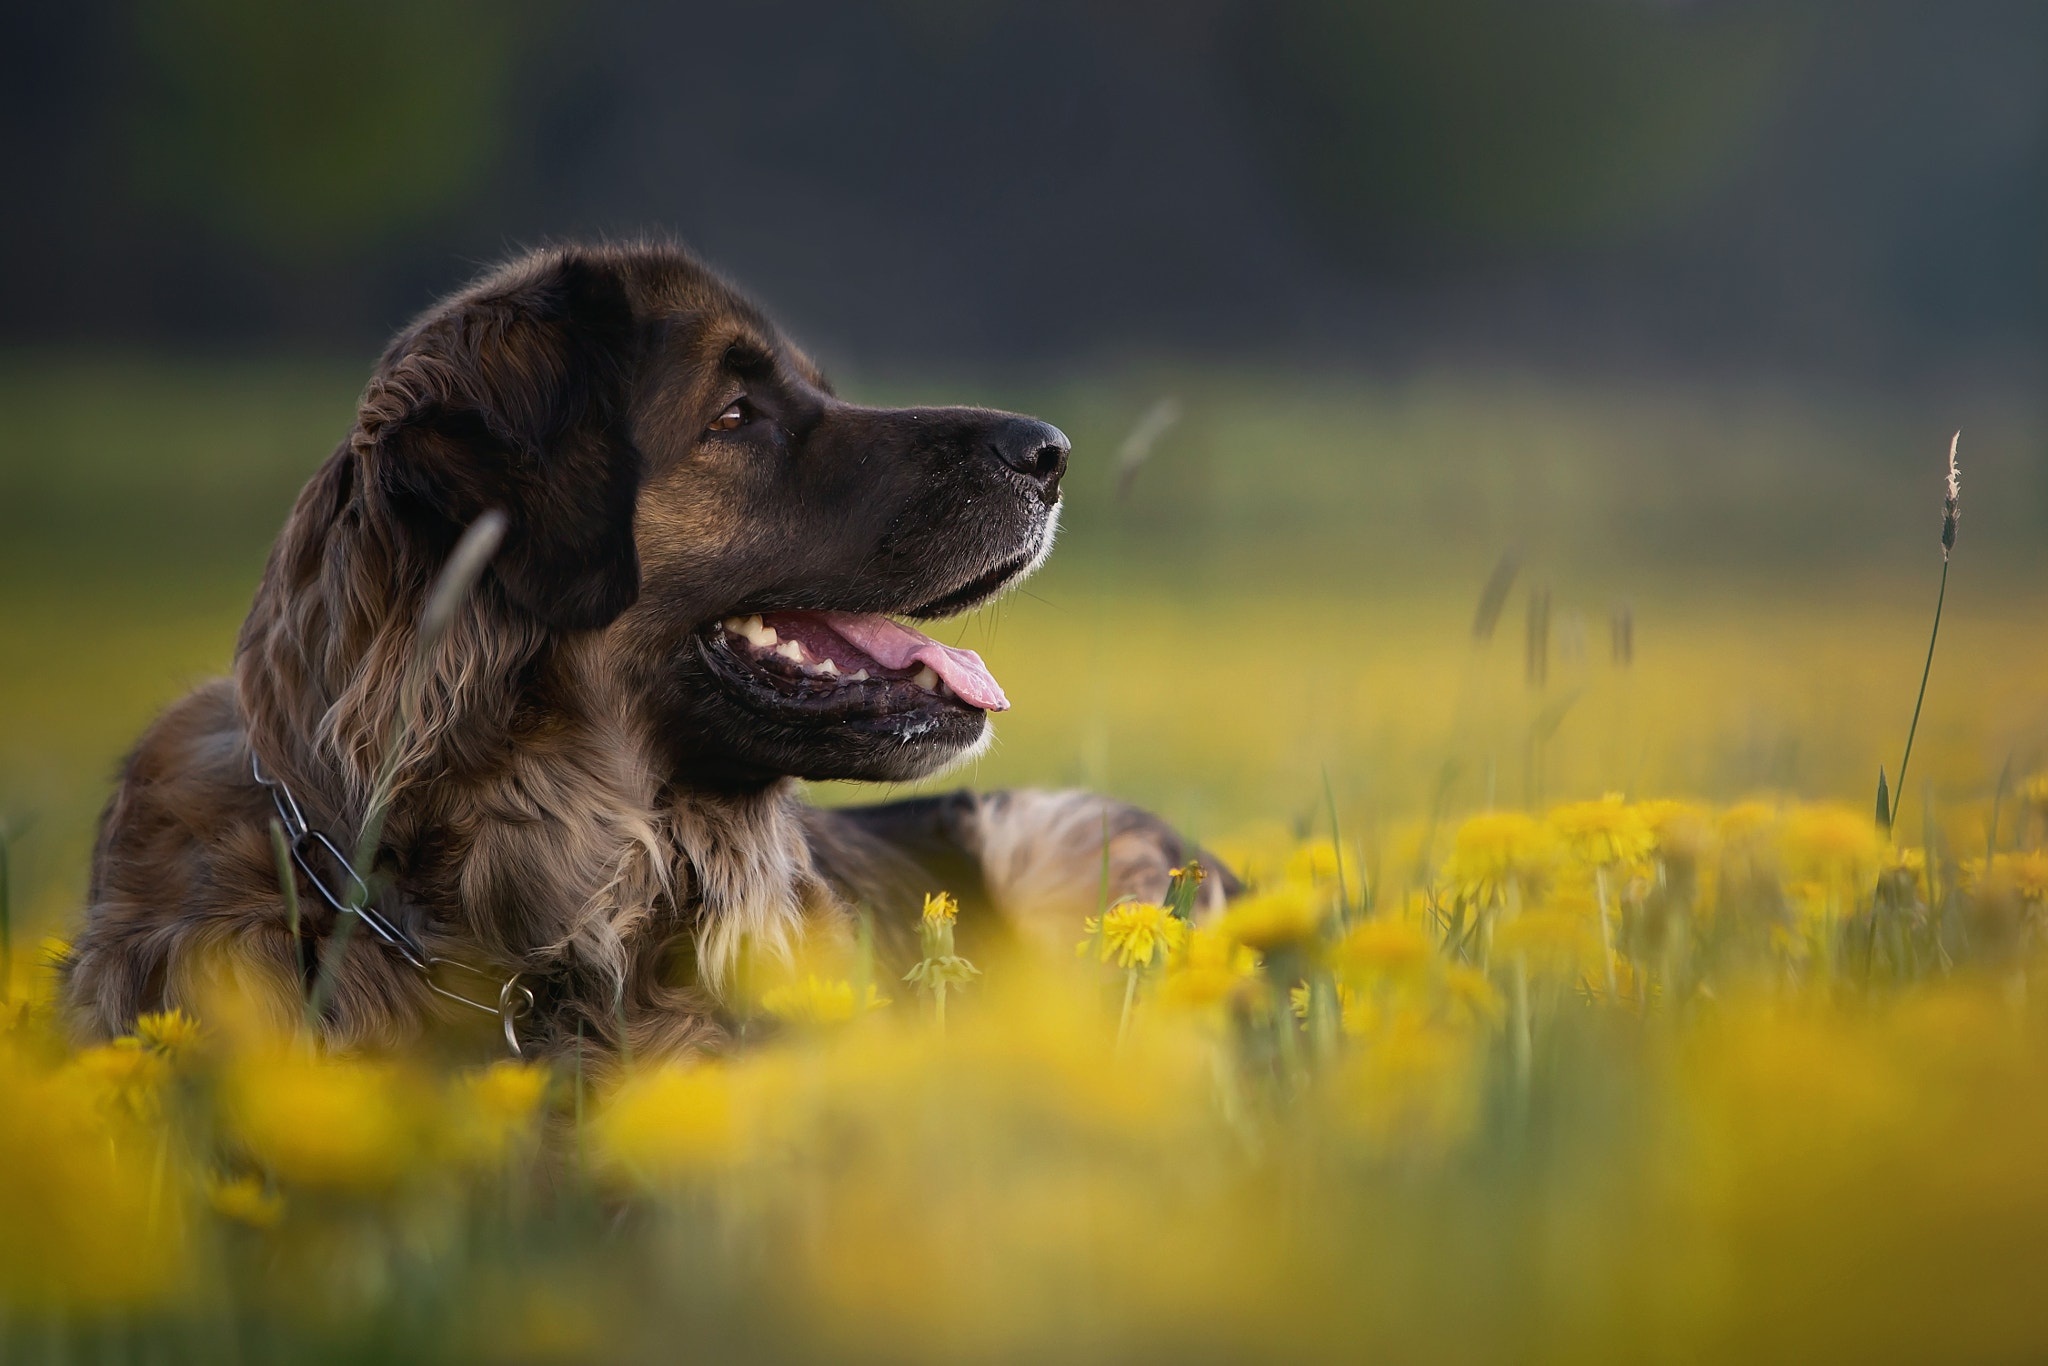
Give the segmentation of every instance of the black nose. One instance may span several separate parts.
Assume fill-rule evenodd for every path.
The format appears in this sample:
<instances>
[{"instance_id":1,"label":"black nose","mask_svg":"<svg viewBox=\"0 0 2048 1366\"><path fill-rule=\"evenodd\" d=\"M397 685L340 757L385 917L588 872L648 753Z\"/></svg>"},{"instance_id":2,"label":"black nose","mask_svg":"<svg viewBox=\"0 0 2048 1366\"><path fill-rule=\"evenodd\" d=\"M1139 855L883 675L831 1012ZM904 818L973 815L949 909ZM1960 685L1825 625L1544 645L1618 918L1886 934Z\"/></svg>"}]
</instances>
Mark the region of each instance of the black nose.
<instances>
[{"instance_id":1,"label":"black nose","mask_svg":"<svg viewBox=\"0 0 2048 1366\"><path fill-rule=\"evenodd\" d=\"M1002 463L1032 483L1048 506L1057 499L1059 482L1066 469L1070 448L1070 441L1059 429L1039 420L1022 417L1005 418L989 435L989 449Z\"/></svg>"}]
</instances>

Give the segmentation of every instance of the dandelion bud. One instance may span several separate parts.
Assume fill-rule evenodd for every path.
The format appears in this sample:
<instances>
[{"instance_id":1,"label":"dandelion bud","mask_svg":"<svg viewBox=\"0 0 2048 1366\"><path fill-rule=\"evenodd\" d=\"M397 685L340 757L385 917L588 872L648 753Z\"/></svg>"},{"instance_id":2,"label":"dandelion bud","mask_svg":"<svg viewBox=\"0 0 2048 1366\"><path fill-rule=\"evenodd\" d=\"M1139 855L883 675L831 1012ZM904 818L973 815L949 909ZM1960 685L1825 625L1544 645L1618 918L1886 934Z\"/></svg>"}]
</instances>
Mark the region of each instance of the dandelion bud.
<instances>
[{"instance_id":1,"label":"dandelion bud","mask_svg":"<svg viewBox=\"0 0 2048 1366\"><path fill-rule=\"evenodd\" d=\"M927 894L924 898L922 909L922 921L931 927L950 926L956 921L958 913L958 903L948 891Z\"/></svg>"}]
</instances>

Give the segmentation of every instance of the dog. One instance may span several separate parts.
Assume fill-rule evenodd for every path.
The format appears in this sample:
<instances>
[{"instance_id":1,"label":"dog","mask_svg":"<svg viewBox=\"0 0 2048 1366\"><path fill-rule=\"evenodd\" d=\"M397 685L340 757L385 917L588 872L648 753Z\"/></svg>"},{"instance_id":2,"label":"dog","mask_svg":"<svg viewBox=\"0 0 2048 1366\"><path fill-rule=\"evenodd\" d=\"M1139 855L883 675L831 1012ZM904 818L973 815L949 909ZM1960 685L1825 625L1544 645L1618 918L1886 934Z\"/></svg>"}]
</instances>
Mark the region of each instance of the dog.
<instances>
[{"instance_id":1,"label":"dog","mask_svg":"<svg viewBox=\"0 0 2048 1366\"><path fill-rule=\"evenodd\" d=\"M270 555L227 677L204 685L164 712L125 761L96 840L86 917L64 969L63 1007L81 1035L118 1035L142 1012L199 1005L226 984L286 1023L305 1017L341 1048L402 1047L471 1019L529 1055L576 1046L659 1057L722 1049L735 1037L734 977L743 958L785 956L807 933L844 937L863 911L899 964L924 892L948 889L963 901L962 934L1072 942L1101 894L1157 901L1193 850L1156 816L1086 792L962 792L860 808L814 809L800 798L799 779L900 782L928 777L981 752L1006 698L979 658L909 627L988 603L1038 568L1054 544L1070 442L1042 420L978 408L877 409L848 403L750 301L676 245L654 243L551 247L516 259L432 307L390 343L365 388L350 432L301 492ZM420 649L427 598L467 532L488 520L503 538L441 636ZM1210 907L1236 887L1220 869L1199 890ZM375 820L364 859L348 853Z\"/></svg>"}]
</instances>

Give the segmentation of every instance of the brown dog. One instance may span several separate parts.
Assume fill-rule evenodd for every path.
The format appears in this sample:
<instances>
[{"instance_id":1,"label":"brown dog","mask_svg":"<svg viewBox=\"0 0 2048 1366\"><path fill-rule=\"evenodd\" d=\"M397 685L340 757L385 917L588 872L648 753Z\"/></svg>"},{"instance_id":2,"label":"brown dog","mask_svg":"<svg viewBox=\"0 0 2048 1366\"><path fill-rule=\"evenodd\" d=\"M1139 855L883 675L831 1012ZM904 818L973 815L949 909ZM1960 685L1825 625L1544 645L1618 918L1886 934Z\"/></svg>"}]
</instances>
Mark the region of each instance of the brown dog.
<instances>
[{"instance_id":1,"label":"brown dog","mask_svg":"<svg viewBox=\"0 0 2048 1366\"><path fill-rule=\"evenodd\" d=\"M836 812L804 806L792 779L919 779L980 750L1003 695L980 662L891 619L943 617L986 601L1030 574L1051 548L1069 443L1045 422L976 408L880 410L845 403L753 306L676 247L642 246L547 250L514 262L431 310L390 345L367 386L352 430L303 491L270 557L228 679L203 686L156 721L125 766L98 838L87 919L68 967L67 1009L87 1033L124 1031L139 1012L197 1000L217 972L297 1013L326 954L341 964L322 1027L342 1044L398 1044L444 1022L502 1011L507 1033L531 1052L576 1036L645 1053L715 1046L727 1033L721 995L744 942L773 952L809 925L843 923L855 903L903 925L924 891L946 887L1029 928L1034 912L1061 907L1051 937L1075 934L1071 911L1095 903L1106 834L1112 893L1158 899L1183 847L1155 817L1084 793L967 793ZM405 726L399 708L427 594L463 531L494 509L505 518L505 540L427 663ZM392 735L403 736L361 922L344 922L351 877L334 851L356 844ZM274 820L291 842L301 921L294 935L271 841ZM339 924L354 933L339 956L328 951Z\"/></svg>"}]
</instances>

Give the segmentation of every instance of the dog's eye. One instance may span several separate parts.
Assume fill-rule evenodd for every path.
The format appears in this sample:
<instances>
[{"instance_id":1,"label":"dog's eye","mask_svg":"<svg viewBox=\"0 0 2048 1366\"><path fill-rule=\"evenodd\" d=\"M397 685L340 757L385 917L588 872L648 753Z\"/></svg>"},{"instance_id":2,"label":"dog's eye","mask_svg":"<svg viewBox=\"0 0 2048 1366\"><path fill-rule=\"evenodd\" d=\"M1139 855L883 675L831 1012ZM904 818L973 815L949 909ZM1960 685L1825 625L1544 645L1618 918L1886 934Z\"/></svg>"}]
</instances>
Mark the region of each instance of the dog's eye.
<instances>
[{"instance_id":1,"label":"dog's eye","mask_svg":"<svg viewBox=\"0 0 2048 1366\"><path fill-rule=\"evenodd\" d=\"M709 431L724 432L734 430L745 424L749 416L749 410L744 400L736 400L725 408L709 425Z\"/></svg>"}]
</instances>

